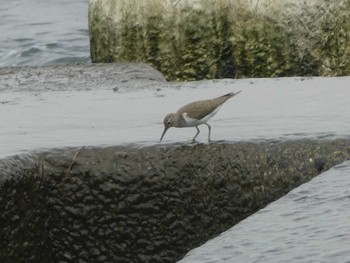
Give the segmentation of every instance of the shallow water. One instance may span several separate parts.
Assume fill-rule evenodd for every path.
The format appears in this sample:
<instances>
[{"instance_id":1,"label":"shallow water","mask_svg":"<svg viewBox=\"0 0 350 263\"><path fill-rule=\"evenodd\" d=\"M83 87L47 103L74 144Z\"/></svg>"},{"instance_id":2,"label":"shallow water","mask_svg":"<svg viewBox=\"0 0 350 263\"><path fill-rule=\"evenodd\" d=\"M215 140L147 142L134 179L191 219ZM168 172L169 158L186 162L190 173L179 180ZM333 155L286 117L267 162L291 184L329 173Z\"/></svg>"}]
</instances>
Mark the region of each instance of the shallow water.
<instances>
[{"instance_id":1,"label":"shallow water","mask_svg":"<svg viewBox=\"0 0 350 263\"><path fill-rule=\"evenodd\" d=\"M89 0L76 0L72 1L68 0L1 0L0 9L0 67L11 66L62 64L84 62L89 62L90 58L88 29L88 4Z\"/></svg>"},{"instance_id":2,"label":"shallow water","mask_svg":"<svg viewBox=\"0 0 350 263\"><path fill-rule=\"evenodd\" d=\"M337 166L292 191L280 199L270 204L266 207L215 238L209 241L200 247L189 252L187 256L179 262L183 263L210 262L279 262L310 262L350 262L350 182L349 178L350 172L350 162L348 161Z\"/></svg>"},{"instance_id":3,"label":"shallow water","mask_svg":"<svg viewBox=\"0 0 350 263\"><path fill-rule=\"evenodd\" d=\"M163 83L155 84L152 88L135 91L114 91L110 89L53 91L2 92L0 100L0 117L3 123L0 133L0 157L37 149L70 146L112 145L130 143L145 145L158 144L163 128L163 118L167 113L176 111L182 105L195 100L204 99L222 95L232 91L243 90L240 94L226 102L217 114L209 122L212 126L212 141L235 141L265 139L335 138L350 136L350 123L348 119L350 100L349 77L342 78L317 78L302 80L298 78L269 79L221 80L177 84ZM195 128L170 128L161 143L189 142L195 133ZM208 130L206 126L200 126L199 142L206 143ZM145 85L145 81L140 81L139 86Z\"/></svg>"}]
</instances>

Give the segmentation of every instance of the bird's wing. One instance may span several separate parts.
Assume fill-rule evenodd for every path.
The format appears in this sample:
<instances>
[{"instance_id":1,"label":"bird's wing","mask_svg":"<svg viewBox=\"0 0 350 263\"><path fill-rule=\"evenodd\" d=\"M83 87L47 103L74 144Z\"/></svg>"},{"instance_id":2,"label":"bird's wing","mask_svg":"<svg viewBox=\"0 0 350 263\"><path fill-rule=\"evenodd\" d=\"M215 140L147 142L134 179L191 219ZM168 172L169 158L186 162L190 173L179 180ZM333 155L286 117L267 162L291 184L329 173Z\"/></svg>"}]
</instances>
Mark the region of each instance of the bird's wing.
<instances>
[{"instance_id":1,"label":"bird's wing","mask_svg":"<svg viewBox=\"0 0 350 263\"><path fill-rule=\"evenodd\" d=\"M200 120L202 119L211 113L222 104L220 103L212 103L212 100L202 100L204 101L199 101L190 103L184 106L178 110L178 113L182 114L187 112L187 116L195 119Z\"/></svg>"},{"instance_id":2,"label":"bird's wing","mask_svg":"<svg viewBox=\"0 0 350 263\"><path fill-rule=\"evenodd\" d=\"M177 113L180 115L187 113L187 116L195 119L200 120L204 118L209 115L208 119L209 118L215 115L219 107L220 106L229 99L234 96L240 93L240 91L236 92L238 93L232 93L232 92L222 96L212 99L198 101L190 103L180 108Z\"/></svg>"}]
</instances>

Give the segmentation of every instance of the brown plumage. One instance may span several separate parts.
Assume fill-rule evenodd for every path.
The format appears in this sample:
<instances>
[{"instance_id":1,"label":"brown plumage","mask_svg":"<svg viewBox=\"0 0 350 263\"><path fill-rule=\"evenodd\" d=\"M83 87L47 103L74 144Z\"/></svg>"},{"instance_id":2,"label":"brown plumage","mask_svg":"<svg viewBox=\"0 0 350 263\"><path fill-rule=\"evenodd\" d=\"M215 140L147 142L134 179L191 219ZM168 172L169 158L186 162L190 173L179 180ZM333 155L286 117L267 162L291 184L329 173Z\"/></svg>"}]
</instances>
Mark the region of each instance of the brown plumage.
<instances>
[{"instance_id":1,"label":"brown plumage","mask_svg":"<svg viewBox=\"0 0 350 263\"><path fill-rule=\"evenodd\" d=\"M197 132L193 139L193 142L200 132L198 126L201 124L206 124L209 130L208 137L209 143L210 141L211 126L207 123L208 119L214 116L217 112L222 104L232 97L240 93L242 91L239 91L235 93L229 93L225 95L212 99L204 100L193 102L183 106L175 113L171 113L167 115L164 119L164 130L162 135L160 141L162 140L167 130L171 127L176 127L180 128L185 127L196 127Z\"/></svg>"}]
</instances>

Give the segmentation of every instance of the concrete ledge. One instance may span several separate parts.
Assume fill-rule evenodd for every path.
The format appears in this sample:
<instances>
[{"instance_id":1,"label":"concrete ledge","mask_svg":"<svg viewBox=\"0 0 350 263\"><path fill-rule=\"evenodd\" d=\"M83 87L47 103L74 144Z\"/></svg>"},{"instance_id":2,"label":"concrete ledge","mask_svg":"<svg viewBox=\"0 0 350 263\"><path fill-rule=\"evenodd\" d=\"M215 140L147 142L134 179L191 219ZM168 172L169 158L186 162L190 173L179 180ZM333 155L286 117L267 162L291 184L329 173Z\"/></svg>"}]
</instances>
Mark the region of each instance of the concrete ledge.
<instances>
[{"instance_id":1,"label":"concrete ledge","mask_svg":"<svg viewBox=\"0 0 350 263\"><path fill-rule=\"evenodd\" d=\"M65 65L57 65L41 67L28 67L0 68L0 75L1 79L0 92L4 92L9 91L13 92L26 91L53 91L110 89L135 90L152 86L156 83L165 83L166 81L162 74L149 65L142 63L101 63L99 64Z\"/></svg>"},{"instance_id":2,"label":"concrete ledge","mask_svg":"<svg viewBox=\"0 0 350 263\"><path fill-rule=\"evenodd\" d=\"M229 144L155 146L143 148L121 146L100 148L62 149L11 157L0 161L0 230L0 262L173 262L179 259L188 251L220 233L297 186L338 163L350 158L350 140L337 139L333 140L317 140L244 142Z\"/></svg>"}]
</instances>

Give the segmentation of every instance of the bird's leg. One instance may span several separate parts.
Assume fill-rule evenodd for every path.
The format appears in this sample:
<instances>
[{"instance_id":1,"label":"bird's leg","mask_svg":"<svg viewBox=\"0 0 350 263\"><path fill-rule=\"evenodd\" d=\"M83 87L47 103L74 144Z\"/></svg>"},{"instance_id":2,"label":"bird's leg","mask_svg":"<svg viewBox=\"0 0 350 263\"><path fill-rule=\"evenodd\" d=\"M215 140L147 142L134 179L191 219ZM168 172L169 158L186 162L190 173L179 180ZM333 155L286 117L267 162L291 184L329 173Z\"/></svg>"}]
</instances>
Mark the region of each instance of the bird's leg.
<instances>
[{"instance_id":1,"label":"bird's leg","mask_svg":"<svg viewBox=\"0 0 350 263\"><path fill-rule=\"evenodd\" d=\"M209 133L208 131L208 142L211 142L210 136L211 134L211 127L208 123L204 123L208 126Z\"/></svg>"},{"instance_id":2,"label":"bird's leg","mask_svg":"<svg viewBox=\"0 0 350 263\"><path fill-rule=\"evenodd\" d=\"M197 132L195 136L193 137L192 141L195 142L195 138L197 137L200 132L199 128L196 126Z\"/></svg>"}]
</instances>

